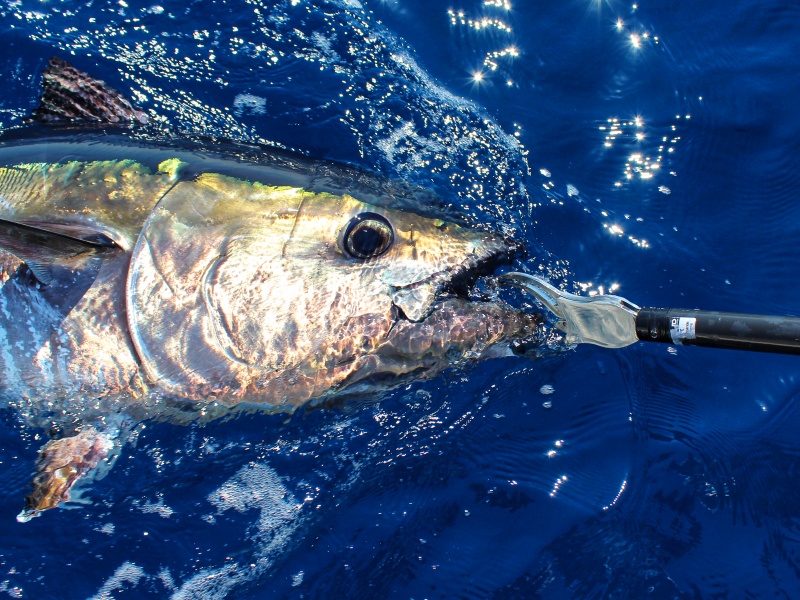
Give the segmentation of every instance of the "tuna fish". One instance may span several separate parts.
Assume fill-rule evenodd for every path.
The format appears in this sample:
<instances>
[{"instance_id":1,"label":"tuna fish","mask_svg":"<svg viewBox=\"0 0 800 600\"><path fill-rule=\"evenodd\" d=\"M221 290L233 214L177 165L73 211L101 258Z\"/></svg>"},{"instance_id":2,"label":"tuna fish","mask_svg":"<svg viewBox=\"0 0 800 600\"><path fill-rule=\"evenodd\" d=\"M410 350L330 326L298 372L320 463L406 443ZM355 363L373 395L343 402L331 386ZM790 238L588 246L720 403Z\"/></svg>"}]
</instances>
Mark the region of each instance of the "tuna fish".
<instances>
[{"instance_id":1,"label":"tuna fish","mask_svg":"<svg viewBox=\"0 0 800 600\"><path fill-rule=\"evenodd\" d=\"M374 395L402 382L434 375L445 368L506 353L536 335L541 319L498 301L480 301L468 296L472 282L518 255L520 247L502 235L465 226L442 216L441 203L415 187L374 177L361 171L269 149L228 143L202 144L195 140L155 139L125 130L56 133L30 127L6 133L0 141L0 382L1 395L31 423L59 433L42 449L32 491L18 520L25 521L68 499L74 482L111 457L132 423L147 419L211 418L241 406L288 412L305 405L322 405L353 393ZM142 122L146 117L111 88L57 60L48 69L39 120L92 119Z\"/></svg>"}]
</instances>

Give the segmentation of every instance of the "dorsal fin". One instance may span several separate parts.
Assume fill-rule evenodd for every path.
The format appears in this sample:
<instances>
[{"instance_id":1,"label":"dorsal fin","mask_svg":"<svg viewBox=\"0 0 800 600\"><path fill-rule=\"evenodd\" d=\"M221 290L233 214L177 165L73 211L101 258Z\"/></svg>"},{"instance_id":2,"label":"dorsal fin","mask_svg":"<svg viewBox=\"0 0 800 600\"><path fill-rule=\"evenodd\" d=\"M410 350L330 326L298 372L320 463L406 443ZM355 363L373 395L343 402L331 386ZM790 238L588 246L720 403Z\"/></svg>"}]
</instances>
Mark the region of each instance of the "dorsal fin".
<instances>
[{"instance_id":1,"label":"dorsal fin","mask_svg":"<svg viewBox=\"0 0 800 600\"><path fill-rule=\"evenodd\" d=\"M136 123L143 124L147 123L147 117L144 112L134 107L124 95L101 81L77 69L67 62L57 57L52 57L43 73L43 91L39 107L35 109L29 121L34 121L46 124L79 122L121 124Z\"/></svg>"},{"instance_id":2,"label":"dorsal fin","mask_svg":"<svg viewBox=\"0 0 800 600\"><path fill-rule=\"evenodd\" d=\"M118 247L106 234L99 232L91 232L87 228L76 226L64 226L64 230L78 231L82 234L80 238L58 231L52 231L61 225L53 225L51 230L30 223L23 223L0 219L0 247L22 260L41 283L47 285L53 281L53 267L58 266L70 267L75 258L93 256L109 248Z\"/></svg>"}]
</instances>

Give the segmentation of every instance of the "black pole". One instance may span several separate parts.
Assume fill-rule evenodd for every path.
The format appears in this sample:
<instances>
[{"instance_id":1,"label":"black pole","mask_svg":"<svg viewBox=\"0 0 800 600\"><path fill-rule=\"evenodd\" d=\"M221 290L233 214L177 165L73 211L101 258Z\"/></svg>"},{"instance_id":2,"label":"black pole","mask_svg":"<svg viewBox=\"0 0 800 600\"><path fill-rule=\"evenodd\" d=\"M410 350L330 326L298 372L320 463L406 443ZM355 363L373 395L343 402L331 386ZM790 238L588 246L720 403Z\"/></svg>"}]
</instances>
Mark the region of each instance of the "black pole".
<instances>
[{"instance_id":1,"label":"black pole","mask_svg":"<svg viewBox=\"0 0 800 600\"><path fill-rule=\"evenodd\" d=\"M635 318L637 336L640 340L719 348L739 349L792 354L800 354L800 318L795 317L756 315L695 310L641 308Z\"/></svg>"}]
</instances>

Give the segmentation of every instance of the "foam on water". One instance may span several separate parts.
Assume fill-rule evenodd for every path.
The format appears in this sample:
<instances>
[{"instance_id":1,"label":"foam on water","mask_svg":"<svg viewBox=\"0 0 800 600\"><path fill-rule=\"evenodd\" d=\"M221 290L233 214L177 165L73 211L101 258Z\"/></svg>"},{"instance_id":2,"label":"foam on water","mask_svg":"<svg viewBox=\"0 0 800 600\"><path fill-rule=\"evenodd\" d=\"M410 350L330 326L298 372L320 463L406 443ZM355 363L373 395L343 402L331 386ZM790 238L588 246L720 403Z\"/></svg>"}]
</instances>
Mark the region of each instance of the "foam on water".
<instances>
[{"instance_id":1,"label":"foam on water","mask_svg":"<svg viewBox=\"0 0 800 600\"><path fill-rule=\"evenodd\" d=\"M221 599L227 597L231 590L262 575L272 564L273 558L285 550L297 528L302 506L286 488L277 473L264 463L253 463L240 470L205 499L217 509L215 515L221 515L230 510L244 513L250 510L258 510L258 519L251 524L248 536L256 547L249 564L228 564L218 568L204 569L183 583L171 597L177 600L187 598Z\"/></svg>"}]
</instances>

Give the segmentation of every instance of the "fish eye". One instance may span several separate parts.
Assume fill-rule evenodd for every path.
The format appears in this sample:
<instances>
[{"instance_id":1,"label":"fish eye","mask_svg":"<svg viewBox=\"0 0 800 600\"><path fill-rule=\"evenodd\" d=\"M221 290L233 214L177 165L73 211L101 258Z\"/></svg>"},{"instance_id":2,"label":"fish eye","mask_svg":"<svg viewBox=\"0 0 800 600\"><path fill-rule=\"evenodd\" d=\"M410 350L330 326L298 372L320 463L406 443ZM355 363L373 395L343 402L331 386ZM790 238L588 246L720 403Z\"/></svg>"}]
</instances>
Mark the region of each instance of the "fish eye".
<instances>
[{"instance_id":1,"label":"fish eye","mask_svg":"<svg viewBox=\"0 0 800 600\"><path fill-rule=\"evenodd\" d=\"M343 252L353 258L362 259L374 258L383 254L390 248L394 240L394 234L391 226L385 217L374 213L366 212L353 217L343 230L340 240L340 247Z\"/></svg>"}]
</instances>

